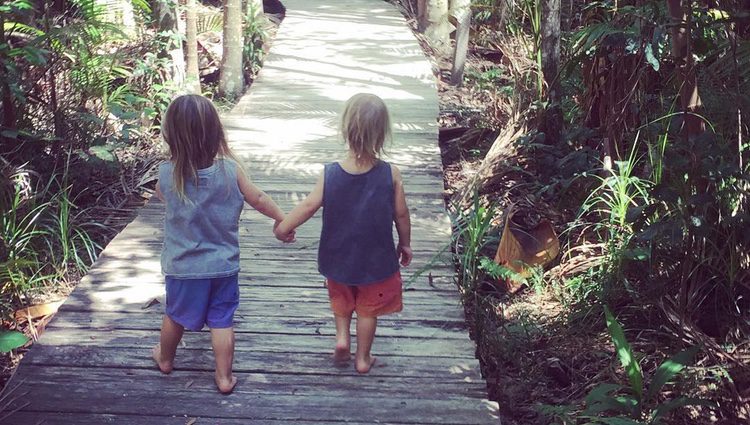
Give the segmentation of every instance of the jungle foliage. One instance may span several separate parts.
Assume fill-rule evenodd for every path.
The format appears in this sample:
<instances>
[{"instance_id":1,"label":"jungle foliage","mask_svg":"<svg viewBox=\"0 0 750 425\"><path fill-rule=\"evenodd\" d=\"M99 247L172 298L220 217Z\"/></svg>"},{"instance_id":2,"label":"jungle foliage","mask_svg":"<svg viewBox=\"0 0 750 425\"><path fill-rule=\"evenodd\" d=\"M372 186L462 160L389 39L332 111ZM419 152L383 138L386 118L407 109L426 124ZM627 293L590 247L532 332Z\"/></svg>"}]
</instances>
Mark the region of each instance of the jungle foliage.
<instances>
[{"instance_id":1,"label":"jungle foliage","mask_svg":"<svg viewBox=\"0 0 750 425\"><path fill-rule=\"evenodd\" d=\"M456 218L454 252L458 281L493 398L509 405L507 418L516 423L655 423L706 419L716 407L719 422L730 423L749 414L741 397L731 396L749 385L746 341L750 336L750 172L748 163L750 94L750 1L627 0L623 1L477 0L472 2L472 48L479 57L498 57L492 67L482 58L480 68L469 69L464 81L480 99L494 106L472 126L488 127L499 135L493 145L485 149L476 174L457 194L464 202L453 209ZM608 324L618 356L631 349L622 331L613 326L615 313L642 353L630 352L635 360L622 365L620 378L632 384L639 363L651 365L687 347L702 359L703 369L680 363L691 375L708 377L680 390L684 397L666 407L658 390L647 395L613 382L592 392L603 371L590 369L592 355L575 371L578 353L565 353L574 342L595 341ZM519 280L506 269L492 262L506 212L511 203L522 208L528 221L548 219L556 225L563 249L560 257L544 271L535 269L523 282L538 296L504 294L498 281ZM560 8L560 66L553 76L543 72L545 10ZM717 405L695 401L693 410L677 409L693 402L700 386L711 398L727 397ZM563 129L558 138L549 127L549 114L557 109L562 115ZM543 364L551 355L566 370L559 379ZM563 410L533 408L555 400ZM554 312L542 313L536 303L555 306ZM508 380L512 373L523 376L518 387ZM560 96L553 96L550 82L560 86ZM455 143L467 144L471 129ZM558 400L552 395L555 385L562 388ZM548 390L540 393L530 393L540 385ZM615 312L605 317L606 305Z\"/></svg>"},{"instance_id":2,"label":"jungle foliage","mask_svg":"<svg viewBox=\"0 0 750 425\"><path fill-rule=\"evenodd\" d=\"M14 310L67 292L94 261L102 247L132 216L133 207L142 201L140 195L153 165L162 156L158 130L160 116L175 95L189 90L184 83L184 27L176 22L184 18L185 6L174 0L10 0L0 3L0 205L0 320L14 328ZM195 24L198 36L203 37L201 75L206 96L214 96L220 60L214 57L207 40L221 39L222 17L221 8L193 3L191 7L200 7ZM249 42L244 53L244 80L248 81L257 73L268 31L261 10L249 10L242 27Z\"/></svg>"}]
</instances>

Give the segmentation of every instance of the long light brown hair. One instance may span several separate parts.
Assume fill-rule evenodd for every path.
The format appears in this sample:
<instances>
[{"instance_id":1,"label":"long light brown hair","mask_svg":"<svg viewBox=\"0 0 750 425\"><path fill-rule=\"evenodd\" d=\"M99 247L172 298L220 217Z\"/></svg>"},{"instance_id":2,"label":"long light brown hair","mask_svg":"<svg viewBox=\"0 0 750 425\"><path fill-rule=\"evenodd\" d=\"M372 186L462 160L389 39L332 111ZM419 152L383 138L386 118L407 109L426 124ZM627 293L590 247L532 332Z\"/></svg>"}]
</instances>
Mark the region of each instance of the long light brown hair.
<instances>
[{"instance_id":1,"label":"long light brown hair","mask_svg":"<svg viewBox=\"0 0 750 425\"><path fill-rule=\"evenodd\" d=\"M228 146L223 126L220 120L218 112L210 100L202 96L189 94L176 97L169 106L163 119L161 128L163 137L169 148L171 159L174 165L174 178L175 190L180 198L186 199L185 190L185 181L197 181L197 170L210 167L217 157L236 159L230 150Z\"/></svg>"},{"instance_id":2,"label":"long light brown hair","mask_svg":"<svg viewBox=\"0 0 750 425\"><path fill-rule=\"evenodd\" d=\"M346 102L341 120L341 133L350 150L356 155L357 162L371 162L377 160L384 151L385 141L391 139L391 124L389 114L385 103L376 95L361 93L353 96Z\"/></svg>"}]
</instances>

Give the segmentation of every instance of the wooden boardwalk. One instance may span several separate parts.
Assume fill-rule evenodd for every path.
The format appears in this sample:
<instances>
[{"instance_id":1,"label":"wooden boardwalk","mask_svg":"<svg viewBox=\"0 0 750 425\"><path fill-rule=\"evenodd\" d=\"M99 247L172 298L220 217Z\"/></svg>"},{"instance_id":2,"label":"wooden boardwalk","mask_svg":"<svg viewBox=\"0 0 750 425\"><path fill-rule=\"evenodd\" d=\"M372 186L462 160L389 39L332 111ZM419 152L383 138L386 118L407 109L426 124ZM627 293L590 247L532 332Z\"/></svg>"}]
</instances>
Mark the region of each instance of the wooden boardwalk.
<instances>
[{"instance_id":1,"label":"wooden boardwalk","mask_svg":"<svg viewBox=\"0 0 750 425\"><path fill-rule=\"evenodd\" d=\"M147 307L154 298L163 300L164 288L159 266L163 205L152 201L125 230L112 241L21 364L11 385L22 383L15 395L20 396L10 409L27 404L3 422L7 424L311 424L497 424L496 405L486 400L485 384L478 371L474 344L469 340L449 265L429 265L430 259L449 242L450 228L443 209L441 172L436 121L438 111L435 84L429 64L402 17L392 5L378 0L286 0L287 14L260 77L225 121L233 148L245 159L254 181L273 196L287 211L310 190L323 164L339 158L344 150L336 135L337 117L344 101L356 92L376 92L390 107L395 131L389 159L402 168L413 221L414 264L402 272L407 278L428 265L428 272L406 282L403 312L381 320L374 347L378 362L369 375L359 376L352 367L336 368L331 362L334 327L321 277L316 273L316 238L321 227L319 214L298 231L298 243L286 246L273 239L270 220L247 208L241 218L241 303L236 318L237 344L234 366L240 383L232 395L220 396L213 386L213 362L208 331L186 333L173 373L165 377L154 368L149 352L157 340L163 303Z\"/></svg>"}]
</instances>

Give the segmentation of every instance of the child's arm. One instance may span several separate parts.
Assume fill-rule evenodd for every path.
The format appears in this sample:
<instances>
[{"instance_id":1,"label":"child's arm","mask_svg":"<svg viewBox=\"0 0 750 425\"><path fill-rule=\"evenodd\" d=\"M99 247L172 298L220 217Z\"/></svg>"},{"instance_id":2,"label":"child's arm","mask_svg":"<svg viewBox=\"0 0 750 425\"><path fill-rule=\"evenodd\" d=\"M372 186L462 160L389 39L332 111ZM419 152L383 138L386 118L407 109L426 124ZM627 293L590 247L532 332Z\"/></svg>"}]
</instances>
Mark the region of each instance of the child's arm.
<instances>
[{"instance_id":1,"label":"child's arm","mask_svg":"<svg viewBox=\"0 0 750 425\"><path fill-rule=\"evenodd\" d=\"M238 165L238 182L239 188L246 202L259 212L264 215L275 220L275 226L284 219L284 213L280 208L268 195L253 184L243 170Z\"/></svg>"},{"instance_id":2,"label":"child's arm","mask_svg":"<svg viewBox=\"0 0 750 425\"><path fill-rule=\"evenodd\" d=\"M394 220L399 239L397 249L397 253L400 257L400 261L403 266L409 266L413 256L411 246L410 248L411 228L410 217L405 195L402 179L400 171L395 165L391 166L394 190Z\"/></svg>"},{"instance_id":3,"label":"child's arm","mask_svg":"<svg viewBox=\"0 0 750 425\"><path fill-rule=\"evenodd\" d=\"M315 186L310 194L289 213L286 217L274 230L277 239L284 241L290 238L293 231L299 226L305 222L314 215L317 210L322 206L324 181L322 173Z\"/></svg>"}]
</instances>

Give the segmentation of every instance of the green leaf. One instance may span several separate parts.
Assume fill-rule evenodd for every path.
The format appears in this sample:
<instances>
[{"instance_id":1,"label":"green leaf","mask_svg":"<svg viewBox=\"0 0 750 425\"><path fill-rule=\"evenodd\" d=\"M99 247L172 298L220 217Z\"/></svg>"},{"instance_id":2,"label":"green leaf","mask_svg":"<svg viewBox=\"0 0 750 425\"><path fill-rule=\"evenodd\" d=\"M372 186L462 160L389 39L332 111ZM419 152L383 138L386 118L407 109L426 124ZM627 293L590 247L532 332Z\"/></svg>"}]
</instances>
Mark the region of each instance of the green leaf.
<instances>
[{"instance_id":1,"label":"green leaf","mask_svg":"<svg viewBox=\"0 0 750 425\"><path fill-rule=\"evenodd\" d=\"M593 388L585 398L585 403L588 405L599 402L610 395L613 391L619 390L623 388L621 385L612 383L602 383Z\"/></svg>"},{"instance_id":2,"label":"green leaf","mask_svg":"<svg viewBox=\"0 0 750 425\"><path fill-rule=\"evenodd\" d=\"M647 394L646 399L651 400L659 394L663 386L670 381L684 369L687 365L691 364L698 350L698 347L692 347L674 355L674 356L662 363L657 369L651 381Z\"/></svg>"},{"instance_id":3,"label":"green leaf","mask_svg":"<svg viewBox=\"0 0 750 425\"><path fill-rule=\"evenodd\" d=\"M686 397L678 397L678 398L671 400L656 407L651 416L651 422L655 422L677 408L688 406L702 406L714 408L718 406L715 403L708 400Z\"/></svg>"},{"instance_id":4,"label":"green leaf","mask_svg":"<svg viewBox=\"0 0 750 425\"><path fill-rule=\"evenodd\" d=\"M116 161L116 158L112 152L104 146L91 146L89 149L89 153L94 156L106 162L112 162Z\"/></svg>"},{"instance_id":5,"label":"green leaf","mask_svg":"<svg viewBox=\"0 0 750 425\"><path fill-rule=\"evenodd\" d=\"M651 253L649 249L644 247L634 247L636 248L622 250L622 254L623 258L631 260L640 261L648 261L651 257Z\"/></svg>"},{"instance_id":6,"label":"green leaf","mask_svg":"<svg viewBox=\"0 0 750 425\"><path fill-rule=\"evenodd\" d=\"M608 396L604 396L598 401L588 406L583 413L587 415L597 415L603 412L613 411L633 416L637 412L638 402L632 396L620 396L616 397Z\"/></svg>"},{"instance_id":7,"label":"green leaf","mask_svg":"<svg viewBox=\"0 0 750 425\"><path fill-rule=\"evenodd\" d=\"M643 392L643 378L641 370L637 360L636 360L630 345L626 339L623 330L606 305L604 309L607 325L619 359L626 372L632 389L638 400L642 400Z\"/></svg>"},{"instance_id":8,"label":"green leaf","mask_svg":"<svg viewBox=\"0 0 750 425\"><path fill-rule=\"evenodd\" d=\"M499 265L489 258L483 256L478 260L480 261L479 268L495 279L507 279L519 284L527 284L527 279L520 274L502 265Z\"/></svg>"},{"instance_id":9,"label":"green leaf","mask_svg":"<svg viewBox=\"0 0 750 425\"><path fill-rule=\"evenodd\" d=\"M5 353L9 352L14 349L21 347L26 344L29 340L23 333L16 331L2 331L0 334L0 352Z\"/></svg>"},{"instance_id":10,"label":"green leaf","mask_svg":"<svg viewBox=\"0 0 750 425\"><path fill-rule=\"evenodd\" d=\"M660 68L660 63L658 58L656 58L652 44L647 44L645 47L645 57L646 61L650 64L653 69L658 72Z\"/></svg>"},{"instance_id":11,"label":"green leaf","mask_svg":"<svg viewBox=\"0 0 750 425\"><path fill-rule=\"evenodd\" d=\"M23 33L29 35L41 37L45 35L43 31L28 25L22 23L16 22L5 22L3 29L9 36L13 32L18 32Z\"/></svg>"}]
</instances>

